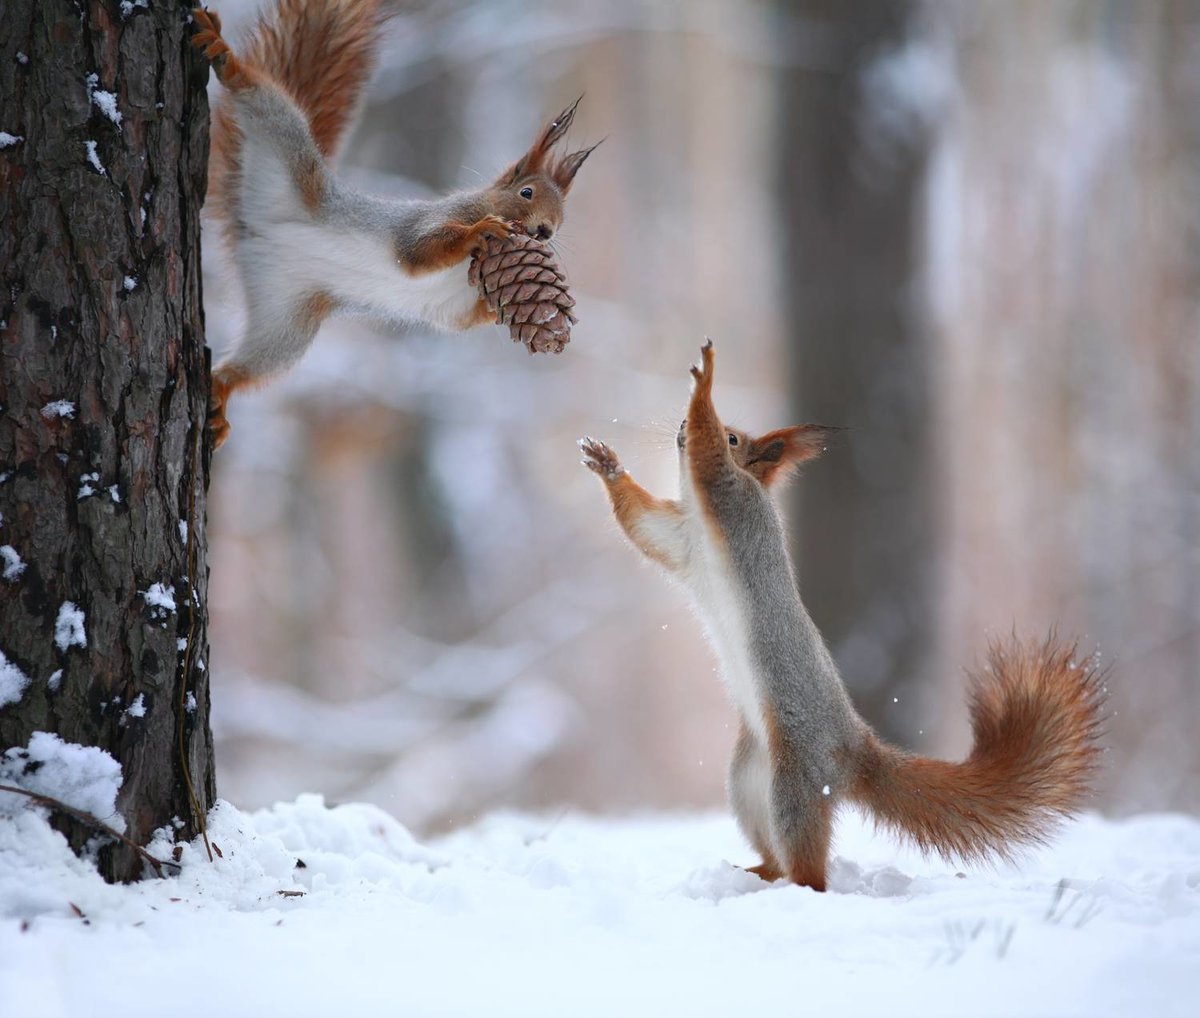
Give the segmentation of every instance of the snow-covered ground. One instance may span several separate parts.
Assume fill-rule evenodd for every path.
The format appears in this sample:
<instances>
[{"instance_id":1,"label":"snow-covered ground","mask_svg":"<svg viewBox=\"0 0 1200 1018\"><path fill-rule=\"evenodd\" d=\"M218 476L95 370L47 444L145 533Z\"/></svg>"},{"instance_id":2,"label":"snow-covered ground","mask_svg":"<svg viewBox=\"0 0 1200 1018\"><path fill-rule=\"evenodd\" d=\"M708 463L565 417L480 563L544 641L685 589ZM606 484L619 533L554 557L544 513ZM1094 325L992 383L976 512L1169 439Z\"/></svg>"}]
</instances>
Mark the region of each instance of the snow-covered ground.
<instances>
[{"instance_id":1,"label":"snow-covered ground","mask_svg":"<svg viewBox=\"0 0 1200 1018\"><path fill-rule=\"evenodd\" d=\"M658 816L635 819L499 816L423 847L386 813L366 804L327 808L316 796L249 814L222 803L212 814L210 836L223 855L210 864L198 844L184 846L180 876L123 887L105 885L33 811L0 819L0 1016L102 1016L463 1016L1006 1015L1166 1016L1200 1014L1200 821L1178 816L1145 816L1117 823L1090 816L1068 826L1051 847L1028 856L1019 868L965 873L898 848L850 813L839 824L833 891L823 895L783 884L768 886L724 861L751 862L732 821L723 816Z\"/></svg>"}]
</instances>

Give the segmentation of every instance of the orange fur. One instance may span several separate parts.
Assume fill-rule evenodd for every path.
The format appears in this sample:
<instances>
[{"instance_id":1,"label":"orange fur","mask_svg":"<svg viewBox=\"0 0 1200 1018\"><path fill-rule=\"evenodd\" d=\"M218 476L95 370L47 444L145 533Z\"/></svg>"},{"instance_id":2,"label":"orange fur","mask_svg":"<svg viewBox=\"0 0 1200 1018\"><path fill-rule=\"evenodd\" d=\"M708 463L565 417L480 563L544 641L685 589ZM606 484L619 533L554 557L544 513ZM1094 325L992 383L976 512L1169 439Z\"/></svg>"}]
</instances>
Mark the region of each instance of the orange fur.
<instances>
[{"instance_id":1,"label":"orange fur","mask_svg":"<svg viewBox=\"0 0 1200 1018\"><path fill-rule=\"evenodd\" d=\"M744 468L763 484L769 487L784 478L801 464L818 456L824 451L829 435L840 429L819 425L798 425L777 430L749 440L746 447Z\"/></svg>"},{"instance_id":2,"label":"orange fur","mask_svg":"<svg viewBox=\"0 0 1200 1018\"><path fill-rule=\"evenodd\" d=\"M498 216L489 215L472 224L448 222L435 231L424 236L406 252L397 254L407 270L414 275L446 269L464 260L481 247L487 237L508 237L512 232L511 224Z\"/></svg>"},{"instance_id":3,"label":"orange fur","mask_svg":"<svg viewBox=\"0 0 1200 1018\"><path fill-rule=\"evenodd\" d=\"M286 92L304 112L319 150L328 160L335 157L377 62L377 39L382 26L393 13L381 0L280 0L264 12L239 58L221 36L221 23L216 13L197 8L193 13L198 29L192 41L211 60L221 83L231 91L268 81ZM209 199L222 208L235 191L240 167L242 136L226 97L220 98L213 116L214 124L209 165Z\"/></svg>"},{"instance_id":4,"label":"orange fur","mask_svg":"<svg viewBox=\"0 0 1200 1018\"><path fill-rule=\"evenodd\" d=\"M557 158L553 156L553 149L565 136L572 124L578 107L583 97L579 97L571 106L564 110L544 127L526 153L503 173L497 181L498 185L505 186L526 177L541 175L552 181L563 197L568 194L578 170L599 144L599 142L585 149L577 150Z\"/></svg>"},{"instance_id":5,"label":"orange fur","mask_svg":"<svg viewBox=\"0 0 1200 1018\"><path fill-rule=\"evenodd\" d=\"M230 429L230 424L227 418L227 405L229 397L233 392L246 388L253 388L260 380L230 368L217 368L212 374L209 401L208 425L213 437L213 450L218 449L227 439Z\"/></svg>"},{"instance_id":6,"label":"orange fur","mask_svg":"<svg viewBox=\"0 0 1200 1018\"><path fill-rule=\"evenodd\" d=\"M707 340L702 350L702 366L692 366L691 372L695 381L690 401L686 423L686 452L694 487L707 513L712 514L706 498L710 485L729 471L730 457L727 433L716 412L712 397L714 360L712 342Z\"/></svg>"},{"instance_id":7,"label":"orange fur","mask_svg":"<svg viewBox=\"0 0 1200 1018\"><path fill-rule=\"evenodd\" d=\"M681 518L683 513L674 502L653 496L636 482L627 472L623 472L614 480L606 480L606 485L615 516L630 539L646 556L670 569L677 568L680 564L673 561L659 548L638 534L637 525L640 518L649 511Z\"/></svg>"},{"instance_id":8,"label":"orange fur","mask_svg":"<svg viewBox=\"0 0 1200 1018\"><path fill-rule=\"evenodd\" d=\"M747 872L756 875L761 879L769 883L779 879L784 875L783 872L772 858L765 858L763 863L750 867L742 867Z\"/></svg>"},{"instance_id":9,"label":"orange fur","mask_svg":"<svg viewBox=\"0 0 1200 1018\"><path fill-rule=\"evenodd\" d=\"M497 322L497 312L489 308L487 301L481 296L472 309L458 323L460 328L464 330L483 324L491 324Z\"/></svg>"},{"instance_id":10,"label":"orange fur","mask_svg":"<svg viewBox=\"0 0 1200 1018\"><path fill-rule=\"evenodd\" d=\"M969 708L975 742L968 759L958 764L918 757L886 745L871 734L856 757L848 761L855 776L849 796L869 808L879 823L911 839L921 849L970 862L991 856L1008 859L1016 845L1041 843L1061 819L1073 813L1086 798L1102 752L1098 744L1103 721L1103 677L1089 661L1077 662L1077 647L1060 645L1052 636L1040 644L1011 641L991 646L987 670L971 677Z\"/></svg>"},{"instance_id":11,"label":"orange fur","mask_svg":"<svg viewBox=\"0 0 1200 1018\"><path fill-rule=\"evenodd\" d=\"M383 25L393 15L382 0L279 0L262 14L242 61L262 70L294 99L309 120L315 142L325 158L334 159L377 62L378 38Z\"/></svg>"}]
</instances>

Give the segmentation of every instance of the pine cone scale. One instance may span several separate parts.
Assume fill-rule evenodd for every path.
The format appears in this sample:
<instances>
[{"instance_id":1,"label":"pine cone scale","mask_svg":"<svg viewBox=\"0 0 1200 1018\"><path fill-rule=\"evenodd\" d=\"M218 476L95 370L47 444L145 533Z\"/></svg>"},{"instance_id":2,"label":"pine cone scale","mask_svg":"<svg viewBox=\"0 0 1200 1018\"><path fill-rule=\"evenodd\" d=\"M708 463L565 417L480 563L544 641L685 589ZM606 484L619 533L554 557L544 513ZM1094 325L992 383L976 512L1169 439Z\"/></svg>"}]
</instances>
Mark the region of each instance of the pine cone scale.
<instances>
[{"instance_id":1,"label":"pine cone scale","mask_svg":"<svg viewBox=\"0 0 1200 1018\"><path fill-rule=\"evenodd\" d=\"M471 258L467 279L479 292L489 309L496 313L498 323L508 325L512 339L525 344L531 352L561 352L569 341L571 327L577 320L571 310L576 303L567 290L565 276L555 261L553 254L543 242L521 233L515 233L505 238L486 238L484 249Z\"/></svg>"}]
</instances>

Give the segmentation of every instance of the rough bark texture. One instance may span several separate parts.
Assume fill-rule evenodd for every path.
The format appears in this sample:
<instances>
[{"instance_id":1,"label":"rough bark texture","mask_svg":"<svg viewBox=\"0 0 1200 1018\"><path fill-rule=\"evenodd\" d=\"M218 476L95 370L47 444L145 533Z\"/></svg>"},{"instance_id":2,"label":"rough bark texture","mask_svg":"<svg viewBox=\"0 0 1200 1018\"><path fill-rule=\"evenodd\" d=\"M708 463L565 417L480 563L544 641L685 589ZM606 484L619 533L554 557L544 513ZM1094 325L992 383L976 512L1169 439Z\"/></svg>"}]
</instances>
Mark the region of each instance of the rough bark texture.
<instances>
[{"instance_id":1,"label":"rough bark texture","mask_svg":"<svg viewBox=\"0 0 1200 1018\"><path fill-rule=\"evenodd\" d=\"M207 672L205 496L208 454L202 447L208 387L200 292L199 211L204 195L208 135L204 64L188 49L188 4L4 0L0 53L0 130L18 139L0 148L0 513L0 539L25 565L0 581L0 652L30 680L19 699L0 708L0 749L24 744L33 730L57 731L65 740L105 748L123 765L124 783L117 803L131 839L143 844L155 829L178 819L182 836L191 836L214 794ZM127 848L108 846L99 855L105 877L124 880L138 876L142 865ZM82 612L86 645L55 626L68 603ZM61 820L77 847L92 833ZM196 800L193 805L181 763L185 752Z\"/></svg>"},{"instance_id":2,"label":"rough bark texture","mask_svg":"<svg viewBox=\"0 0 1200 1018\"><path fill-rule=\"evenodd\" d=\"M875 73L905 46L911 8L907 2L840 3L834 0L779 4L820 43L820 59L801 62L781 74L779 185L786 242L783 289L790 341L792 389L802 418L854 429L824 460L820 481L796 485L802 531L798 563L804 599L827 638L857 702L873 725L891 739L915 735L915 696L904 696L927 678L935 632L934 497L931 473L932 383L926 330L917 313L921 183L928 142L918 117L908 116Z\"/></svg>"}]
</instances>

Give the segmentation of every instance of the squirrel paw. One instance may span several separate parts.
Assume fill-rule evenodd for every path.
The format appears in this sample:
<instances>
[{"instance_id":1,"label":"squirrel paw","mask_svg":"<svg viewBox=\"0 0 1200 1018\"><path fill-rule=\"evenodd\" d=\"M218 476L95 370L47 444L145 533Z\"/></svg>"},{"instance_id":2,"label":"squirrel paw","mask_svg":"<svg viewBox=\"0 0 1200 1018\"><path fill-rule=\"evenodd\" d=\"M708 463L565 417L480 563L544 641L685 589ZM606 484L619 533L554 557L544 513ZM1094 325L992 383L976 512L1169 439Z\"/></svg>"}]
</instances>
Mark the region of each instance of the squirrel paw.
<instances>
[{"instance_id":1,"label":"squirrel paw","mask_svg":"<svg viewBox=\"0 0 1200 1018\"><path fill-rule=\"evenodd\" d=\"M193 18L197 28L191 39L191 44L203 52L206 58L215 66L223 65L231 49L221 36L221 21L219 15L202 7L193 8Z\"/></svg>"},{"instance_id":2,"label":"squirrel paw","mask_svg":"<svg viewBox=\"0 0 1200 1018\"><path fill-rule=\"evenodd\" d=\"M192 12L196 30L190 41L192 46L201 51L212 67L219 81L228 89L237 90L245 88L254 83L254 74L246 65L239 61L221 34L221 21L217 13L197 6Z\"/></svg>"},{"instance_id":3,"label":"squirrel paw","mask_svg":"<svg viewBox=\"0 0 1200 1018\"><path fill-rule=\"evenodd\" d=\"M603 479L610 482L615 480L626 472L620 463L616 453L608 446L602 442L588 436L578 440L578 444L583 454L582 464L597 474Z\"/></svg>"},{"instance_id":4,"label":"squirrel paw","mask_svg":"<svg viewBox=\"0 0 1200 1018\"><path fill-rule=\"evenodd\" d=\"M713 383L714 367L714 356L712 340L707 338L701 349L701 364L690 366L690 372L694 380L694 388L698 390L702 389L711 391Z\"/></svg>"},{"instance_id":5,"label":"squirrel paw","mask_svg":"<svg viewBox=\"0 0 1200 1018\"><path fill-rule=\"evenodd\" d=\"M212 451L219 449L227 439L230 431L230 424L226 416L224 403L216 407L210 403L207 425L212 434Z\"/></svg>"},{"instance_id":6,"label":"squirrel paw","mask_svg":"<svg viewBox=\"0 0 1200 1018\"><path fill-rule=\"evenodd\" d=\"M503 240L514 234L518 228L517 224L508 221L494 214L485 216L472 225L470 229L471 241L478 246L485 240L491 238Z\"/></svg>"}]
</instances>

